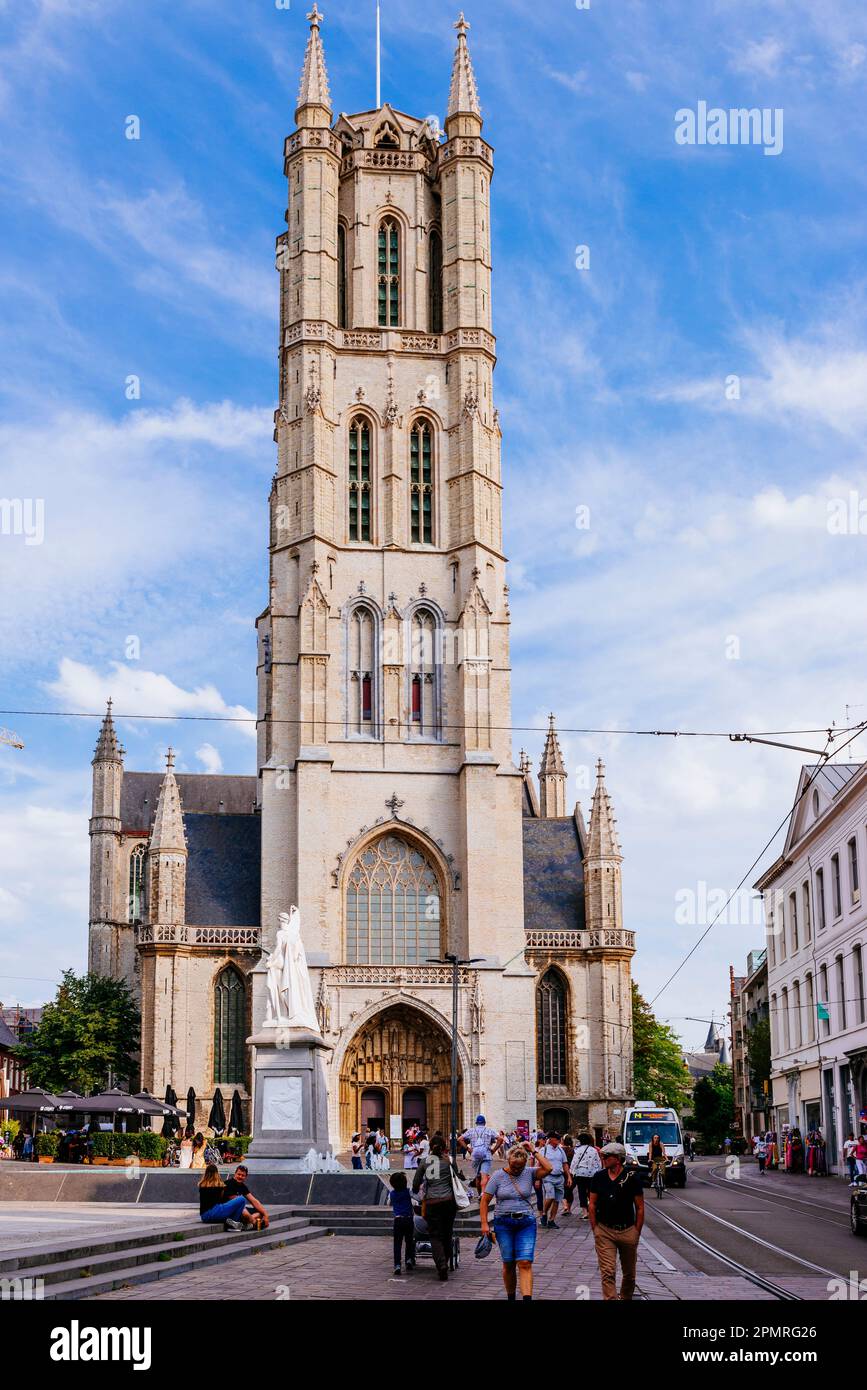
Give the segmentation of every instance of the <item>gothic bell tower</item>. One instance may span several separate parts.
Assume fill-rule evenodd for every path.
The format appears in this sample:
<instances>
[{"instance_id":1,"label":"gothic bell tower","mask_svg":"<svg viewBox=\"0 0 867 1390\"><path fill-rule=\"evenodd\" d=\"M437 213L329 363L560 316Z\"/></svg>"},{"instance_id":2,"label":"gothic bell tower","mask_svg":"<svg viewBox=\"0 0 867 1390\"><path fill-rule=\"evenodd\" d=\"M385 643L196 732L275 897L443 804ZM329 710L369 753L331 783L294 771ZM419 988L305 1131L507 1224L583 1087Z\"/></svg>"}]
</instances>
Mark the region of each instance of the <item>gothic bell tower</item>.
<instances>
[{"instance_id":1,"label":"gothic bell tower","mask_svg":"<svg viewBox=\"0 0 867 1390\"><path fill-rule=\"evenodd\" d=\"M258 755L263 833L262 924L266 946L273 940L278 912L296 901L333 1054L332 1119L335 1141L359 1116L343 1109L342 1062L360 1012L411 998L433 1026L451 1014L446 985L429 961L447 951L480 959L462 982L462 1096L468 1116L486 1102L505 1122L531 1114L534 1071L532 974L524 963L520 775L511 760L508 588L502 548L500 430L493 392L495 342L491 329L490 194L494 154L486 141L464 17L459 17L445 129L388 105L334 119L318 7L313 7L293 130L285 142L286 229L276 241L280 291L279 406L275 414L276 468L270 498L270 595L259 623ZM417 898L395 880L373 913L369 887L359 888L358 863L386 880L401 845L437 891L428 895L428 928L416 921Z\"/></svg>"}]
</instances>

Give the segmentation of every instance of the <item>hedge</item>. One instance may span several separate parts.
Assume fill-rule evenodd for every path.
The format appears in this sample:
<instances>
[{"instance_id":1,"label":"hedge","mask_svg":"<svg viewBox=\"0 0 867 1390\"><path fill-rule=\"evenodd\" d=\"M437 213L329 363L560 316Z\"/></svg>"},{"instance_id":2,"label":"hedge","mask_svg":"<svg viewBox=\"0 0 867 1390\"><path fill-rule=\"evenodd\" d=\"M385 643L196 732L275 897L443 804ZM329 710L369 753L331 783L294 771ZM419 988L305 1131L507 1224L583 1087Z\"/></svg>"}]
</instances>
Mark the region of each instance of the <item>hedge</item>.
<instances>
[{"instance_id":1,"label":"hedge","mask_svg":"<svg viewBox=\"0 0 867 1390\"><path fill-rule=\"evenodd\" d=\"M167 1149L167 1140L152 1131L143 1131L130 1133L98 1132L91 1137L93 1156L102 1158L117 1159L132 1157L161 1161Z\"/></svg>"},{"instance_id":2,"label":"hedge","mask_svg":"<svg viewBox=\"0 0 867 1390\"><path fill-rule=\"evenodd\" d=\"M59 1152L60 1140L60 1133L55 1131L50 1132L40 1133L35 1136L34 1143L35 1151L37 1156L53 1157L56 1158Z\"/></svg>"}]
</instances>

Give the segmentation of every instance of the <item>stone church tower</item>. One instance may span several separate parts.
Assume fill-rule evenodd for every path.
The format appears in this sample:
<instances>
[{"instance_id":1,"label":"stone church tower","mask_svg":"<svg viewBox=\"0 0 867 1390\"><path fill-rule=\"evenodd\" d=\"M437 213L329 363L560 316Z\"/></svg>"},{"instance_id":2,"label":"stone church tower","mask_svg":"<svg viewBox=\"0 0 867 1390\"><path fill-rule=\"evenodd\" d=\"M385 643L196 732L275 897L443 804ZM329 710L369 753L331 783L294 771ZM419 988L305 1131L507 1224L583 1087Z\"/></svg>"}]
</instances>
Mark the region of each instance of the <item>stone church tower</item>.
<instances>
[{"instance_id":1,"label":"stone church tower","mask_svg":"<svg viewBox=\"0 0 867 1390\"><path fill-rule=\"evenodd\" d=\"M444 131L389 106L334 118L318 10L313 6L293 132L285 141L286 231L277 239L280 315L277 463L269 500L269 595L258 621L258 774L251 777L176 773L170 750L163 773L126 771L109 707L94 757L91 837L90 969L127 979L142 999L141 1083L154 1092L194 1090L201 1124L216 1088L251 1108L250 1036L279 912L298 904L322 1033L328 1044L329 1128L337 1152L364 1123L448 1129L452 1001L450 956L459 958L458 1039L460 1121L485 1113L498 1127L519 1122L614 1130L631 1082L629 970L635 940L622 924L619 845L601 764L588 833L579 809L566 813L566 770L552 715L536 792L527 757L513 763L510 703L510 613L502 530L501 435L494 394L495 343L491 316L491 146L486 142L463 16L459 21Z\"/></svg>"},{"instance_id":2,"label":"stone church tower","mask_svg":"<svg viewBox=\"0 0 867 1390\"><path fill-rule=\"evenodd\" d=\"M271 496L270 603L260 620L259 749L263 825L262 920L267 945L280 909L297 901L331 1055L331 1133L344 1139L365 1120L416 1113L436 1128L447 1123L451 968L433 963L447 953L476 960L460 976L462 1119L486 1109L504 1123L532 1117L534 1095L533 978L523 954L520 777L511 757L508 589L502 544L500 434L493 390L495 343L491 330L490 188L494 157L485 139L464 22L459 21L444 143L426 122L389 107L333 118L317 11L314 7L293 134L286 140L287 230L277 241L280 278L280 405L275 418L278 464Z\"/></svg>"}]
</instances>

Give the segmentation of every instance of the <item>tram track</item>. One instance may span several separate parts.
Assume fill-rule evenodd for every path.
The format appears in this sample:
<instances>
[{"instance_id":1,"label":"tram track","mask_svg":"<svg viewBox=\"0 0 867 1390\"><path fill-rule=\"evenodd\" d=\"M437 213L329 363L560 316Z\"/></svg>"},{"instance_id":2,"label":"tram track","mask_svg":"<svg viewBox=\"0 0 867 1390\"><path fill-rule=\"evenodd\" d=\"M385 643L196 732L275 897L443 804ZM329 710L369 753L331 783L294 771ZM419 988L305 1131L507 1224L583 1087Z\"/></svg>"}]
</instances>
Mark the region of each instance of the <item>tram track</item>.
<instances>
[{"instance_id":1,"label":"tram track","mask_svg":"<svg viewBox=\"0 0 867 1390\"><path fill-rule=\"evenodd\" d=\"M771 1205L782 1204L787 1208L796 1206L810 1212L815 1220L844 1229L849 1229L849 1220L842 1212L837 1220L831 1214L833 1209L826 1205L790 1195L769 1190L756 1183L738 1178L737 1183L740 1189L754 1193ZM719 1169L708 1170L708 1177L690 1175L691 1182L713 1187L731 1186L733 1180L722 1176ZM707 1177L716 1180L709 1182ZM814 1215L819 1212L826 1215Z\"/></svg>"},{"instance_id":2,"label":"tram track","mask_svg":"<svg viewBox=\"0 0 867 1390\"><path fill-rule=\"evenodd\" d=\"M652 1209L654 1216L658 1216L674 1229L688 1242L712 1257L754 1285L770 1293L780 1301L805 1301L801 1296L792 1292L721 1251L659 1209L656 1203ZM797 1256L790 1257L799 1262Z\"/></svg>"}]
</instances>

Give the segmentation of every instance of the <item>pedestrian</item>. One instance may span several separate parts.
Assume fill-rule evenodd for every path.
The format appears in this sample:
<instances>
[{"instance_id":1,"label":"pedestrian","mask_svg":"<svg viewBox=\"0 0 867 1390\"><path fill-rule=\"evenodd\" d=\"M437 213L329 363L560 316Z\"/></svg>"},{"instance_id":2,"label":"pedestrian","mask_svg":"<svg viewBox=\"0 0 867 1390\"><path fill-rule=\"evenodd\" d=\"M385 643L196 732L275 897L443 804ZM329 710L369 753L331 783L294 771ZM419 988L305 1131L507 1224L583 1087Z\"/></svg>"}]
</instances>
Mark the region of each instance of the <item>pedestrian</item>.
<instances>
[{"instance_id":1,"label":"pedestrian","mask_svg":"<svg viewBox=\"0 0 867 1390\"><path fill-rule=\"evenodd\" d=\"M592 1178L602 1167L601 1159L590 1135L584 1133L579 1135L570 1169L578 1196L581 1219L587 1220L588 1213L590 1182Z\"/></svg>"},{"instance_id":2,"label":"pedestrian","mask_svg":"<svg viewBox=\"0 0 867 1390\"><path fill-rule=\"evenodd\" d=\"M388 1195L393 1214L393 1240L394 1274L399 1276L401 1272L401 1254L405 1245L405 1267L408 1272L415 1268L414 1212L405 1172L395 1172L389 1179L392 1191Z\"/></svg>"},{"instance_id":3,"label":"pedestrian","mask_svg":"<svg viewBox=\"0 0 867 1390\"><path fill-rule=\"evenodd\" d=\"M229 1200L224 1199L225 1188L216 1164L207 1164L202 1178L199 1183L200 1219L205 1224L224 1224L227 1230L240 1231L244 1224L251 1224L246 1214L246 1198L240 1194Z\"/></svg>"},{"instance_id":4,"label":"pedestrian","mask_svg":"<svg viewBox=\"0 0 867 1390\"><path fill-rule=\"evenodd\" d=\"M192 1166L193 1148L193 1132L188 1125L184 1130L179 1149L179 1167L183 1169L188 1169Z\"/></svg>"},{"instance_id":5,"label":"pedestrian","mask_svg":"<svg viewBox=\"0 0 867 1390\"><path fill-rule=\"evenodd\" d=\"M848 1170L850 1182L854 1182L858 1171L857 1167L856 1158L857 1142L854 1135L854 1131L850 1130L843 1146L843 1154Z\"/></svg>"},{"instance_id":6,"label":"pedestrian","mask_svg":"<svg viewBox=\"0 0 867 1390\"><path fill-rule=\"evenodd\" d=\"M625 1148L620 1143L609 1143L601 1149L602 1170L591 1179L589 1198L589 1218L593 1231L604 1300L631 1301L634 1292L638 1249L645 1211L641 1179L636 1173L624 1168ZM616 1270L618 1254L621 1266L621 1289L618 1297L616 1286Z\"/></svg>"},{"instance_id":7,"label":"pedestrian","mask_svg":"<svg viewBox=\"0 0 867 1390\"><path fill-rule=\"evenodd\" d=\"M767 1156L767 1144L762 1136L758 1135L754 1140L753 1147L758 1166L759 1175L764 1175Z\"/></svg>"},{"instance_id":8,"label":"pedestrian","mask_svg":"<svg viewBox=\"0 0 867 1390\"><path fill-rule=\"evenodd\" d=\"M468 1145L474 1169L474 1177L481 1178L480 1191L484 1190L493 1167L493 1155L499 1144L498 1134L487 1125L484 1115L477 1115L475 1125L471 1130L465 1131L462 1137Z\"/></svg>"},{"instance_id":9,"label":"pedestrian","mask_svg":"<svg viewBox=\"0 0 867 1390\"><path fill-rule=\"evenodd\" d=\"M363 1170L362 1149L360 1133L356 1133L352 1135L351 1144L351 1165L353 1170Z\"/></svg>"},{"instance_id":10,"label":"pedestrian","mask_svg":"<svg viewBox=\"0 0 867 1390\"><path fill-rule=\"evenodd\" d=\"M420 1148L418 1144L408 1138L403 1147L404 1159L403 1168L413 1170L418 1167L420 1152Z\"/></svg>"},{"instance_id":11,"label":"pedestrian","mask_svg":"<svg viewBox=\"0 0 867 1390\"><path fill-rule=\"evenodd\" d=\"M260 1201L252 1194L247 1185L248 1169L246 1165L237 1165L233 1175L226 1181L223 1197L224 1201L229 1201L240 1195L244 1197L246 1205L245 1210L249 1220L249 1224L258 1229L267 1229L269 1225L268 1213Z\"/></svg>"},{"instance_id":12,"label":"pedestrian","mask_svg":"<svg viewBox=\"0 0 867 1390\"><path fill-rule=\"evenodd\" d=\"M684 1156L692 1161L693 1155L693 1144L692 1137L688 1134L684 1134L683 1139Z\"/></svg>"},{"instance_id":13,"label":"pedestrian","mask_svg":"<svg viewBox=\"0 0 867 1390\"><path fill-rule=\"evenodd\" d=\"M564 1199L567 1167L566 1158L559 1134L553 1130L548 1132L545 1143L540 1152L550 1171L543 1175L542 1185L543 1195L543 1210L541 1220L541 1226L546 1229L560 1229L555 1221L559 1205Z\"/></svg>"},{"instance_id":14,"label":"pedestrian","mask_svg":"<svg viewBox=\"0 0 867 1390\"><path fill-rule=\"evenodd\" d=\"M461 1180L456 1174L444 1139L431 1140L429 1153L419 1160L411 1190L417 1194L424 1188L422 1215L428 1226L433 1256L439 1279L444 1282L448 1280L448 1267L452 1254L454 1224L457 1208L454 1185Z\"/></svg>"},{"instance_id":15,"label":"pedestrian","mask_svg":"<svg viewBox=\"0 0 867 1390\"><path fill-rule=\"evenodd\" d=\"M493 1234L501 1256L503 1281L508 1301L516 1301L519 1287L522 1301L531 1301L533 1288L533 1264L537 1227L533 1203L534 1183L551 1172L551 1164L528 1142L513 1145L506 1155L505 1166L492 1175L481 1197L480 1214L482 1233L490 1235L489 1204L495 1198Z\"/></svg>"},{"instance_id":16,"label":"pedestrian","mask_svg":"<svg viewBox=\"0 0 867 1390\"><path fill-rule=\"evenodd\" d=\"M365 1138L365 1165L367 1169L375 1169L375 1165L374 1160L376 1155L377 1131L372 1128L368 1128Z\"/></svg>"},{"instance_id":17,"label":"pedestrian","mask_svg":"<svg viewBox=\"0 0 867 1390\"><path fill-rule=\"evenodd\" d=\"M207 1162L205 1151L206 1147L204 1135L200 1132L195 1135L195 1137L192 1142L192 1154L190 1167L194 1169L205 1169Z\"/></svg>"},{"instance_id":18,"label":"pedestrian","mask_svg":"<svg viewBox=\"0 0 867 1390\"><path fill-rule=\"evenodd\" d=\"M571 1174L571 1163L574 1156L574 1140L572 1134L564 1134L562 1138L562 1146L565 1157L565 1166L564 1170L565 1188L563 1203L563 1215L571 1214L575 1191L574 1185Z\"/></svg>"},{"instance_id":19,"label":"pedestrian","mask_svg":"<svg viewBox=\"0 0 867 1390\"><path fill-rule=\"evenodd\" d=\"M855 1153L856 1159L857 1174L860 1176L867 1174L867 1135L862 1131L856 1143L856 1149Z\"/></svg>"}]
</instances>

